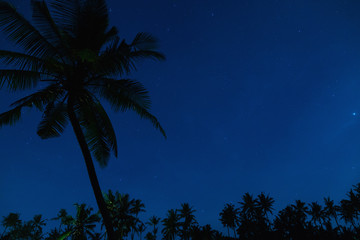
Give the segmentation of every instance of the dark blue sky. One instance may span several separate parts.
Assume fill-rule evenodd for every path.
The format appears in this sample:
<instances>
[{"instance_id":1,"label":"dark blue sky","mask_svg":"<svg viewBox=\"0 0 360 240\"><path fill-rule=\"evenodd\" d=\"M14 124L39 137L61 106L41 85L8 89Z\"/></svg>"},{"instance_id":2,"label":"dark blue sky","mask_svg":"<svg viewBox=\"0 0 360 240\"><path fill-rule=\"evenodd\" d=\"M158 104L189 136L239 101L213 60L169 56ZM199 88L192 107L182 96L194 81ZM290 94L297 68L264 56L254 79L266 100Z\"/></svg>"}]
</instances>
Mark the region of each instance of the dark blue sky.
<instances>
[{"instance_id":1,"label":"dark blue sky","mask_svg":"<svg viewBox=\"0 0 360 240\"><path fill-rule=\"evenodd\" d=\"M168 209L179 208L181 203L188 202L197 210L196 215L200 224L210 224L217 229L221 229L218 215L225 203L240 201L243 194L249 192L255 195L264 192L275 198L277 210L298 199L308 202L315 201L322 202L323 197L329 196L337 201L343 198L352 185L360 182L360 36L360 2L356 0L229 0L225 1L205 0L140 0L124 1L108 0L108 6L111 11L111 23L118 27L121 37L130 40L140 31L153 33L160 41L160 49L167 57L167 61L158 63L148 61L139 65L139 71L130 75L143 83L150 92L153 102L152 113L158 117L168 135L167 141L149 123L130 112L123 114L109 113L118 136L119 159L112 158L107 168L97 170L103 191L110 189L142 199L147 210L142 219L154 214L163 218ZM19 212L27 219L41 212L48 218L55 216L60 208L73 209L72 203L81 202L96 206L81 153L70 127L60 139L42 140L35 133L41 114L35 111L25 111L22 122L13 127L5 127L0 130L1 151L0 172L0 217L12 212ZM26 93L9 94L2 89L0 110L6 112L8 104ZM21 11L28 15L28 1L13 0ZM0 44L3 50L11 47L2 37Z\"/></svg>"}]
</instances>

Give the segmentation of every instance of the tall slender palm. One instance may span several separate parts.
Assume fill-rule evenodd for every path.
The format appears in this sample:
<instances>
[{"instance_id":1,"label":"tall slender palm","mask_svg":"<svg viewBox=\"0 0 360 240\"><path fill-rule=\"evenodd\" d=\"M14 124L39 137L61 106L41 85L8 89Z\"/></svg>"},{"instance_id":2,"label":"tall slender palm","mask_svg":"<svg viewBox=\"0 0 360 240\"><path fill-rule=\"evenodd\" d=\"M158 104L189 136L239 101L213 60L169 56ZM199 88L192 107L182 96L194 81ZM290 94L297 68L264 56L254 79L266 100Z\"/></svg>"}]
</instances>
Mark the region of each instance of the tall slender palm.
<instances>
[{"instance_id":1,"label":"tall slender palm","mask_svg":"<svg viewBox=\"0 0 360 240\"><path fill-rule=\"evenodd\" d=\"M156 240L157 236L158 229L158 225L161 219L159 217L153 216L152 216L146 224L148 224L148 225L153 227L152 233L152 237Z\"/></svg>"},{"instance_id":2,"label":"tall slender palm","mask_svg":"<svg viewBox=\"0 0 360 240\"><path fill-rule=\"evenodd\" d=\"M8 229L13 230L20 226L22 222L21 218L20 220L20 215L17 213L10 213L8 216L4 217L3 218L2 222L1 222L4 228L4 230L1 236L1 239L4 236Z\"/></svg>"},{"instance_id":3,"label":"tall slender palm","mask_svg":"<svg viewBox=\"0 0 360 240\"><path fill-rule=\"evenodd\" d=\"M71 124L84 157L88 173L98 206L104 220L109 239L115 239L113 232L111 220L107 211L95 170L92 157L96 159L101 166L106 166L112 151L117 157L117 144L115 134L109 118L101 104L99 99L107 100L115 111L133 110L143 118L149 119L158 130L165 136L164 131L155 117L149 113L150 103L148 92L139 82L133 80L121 78L135 69L137 60L147 58L161 60L165 57L156 51L156 41L150 34L142 33L137 34L132 42L128 43L118 38L116 27L109 27L109 20L108 11L105 0L53 0L50 9L45 1L37 0L31 0L33 23L24 18L14 7L5 1L0 0L0 26L2 31L9 39L22 48L23 52L0 50L0 60L10 67L0 70L0 87L5 87L12 91L35 89L41 81L47 86L11 104L12 109L0 115L0 127L7 124L13 125L21 118L22 108L27 107L34 107L44 112L37 133L43 139L60 136L69 121Z\"/></svg>"},{"instance_id":4,"label":"tall slender palm","mask_svg":"<svg viewBox=\"0 0 360 240\"><path fill-rule=\"evenodd\" d=\"M308 213L311 217L310 223L311 221L315 226L316 228L320 227L321 229L323 223L325 219L325 215L321 205L316 202L313 202L309 204L309 208L310 206Z\"/></svg>"},{"instance_id":5,"label":"tall slender palm","mask_svg":"<svg viewBox=\"0 0 360 240\"><path fill-rule=\"evenodd\" d=\"M358 217L357 213L354 207L349 200L341 200L340 203L340 218L346 223L344 224L350 223L355 230L357 228L355 224L355 222Z\"/></svg>"},{"instance_id":6,"label":"tall slender palm","mask_svg":"<svg viewBox=\"0 0 360 240\"><path fill-rule=\"evenodd\" d=\"M271 197L269 195L267 196L263 193L262 193L258 195L256 201L255 199L256 206L260 211L262 215L264 215L267 219L268 217L268 213L272 214L272 212L274 209L273 207L275 200Z\"/></svg>"},{"instance_id":7,"label":"tall slender palm","mask_svg":"<svg viewBox=\"0 0 360 240\"><path fill-rule=\"evenodd\" d=\"M43 219L41 214L37 215L36 214L30 222L33 232L33 238L36 239L42 239L43 235L43 226L47 225L46 224L45 220Z\"/></svg>"},{"instance_id":8,"label":"tall slender palm","mask_svg":"<svg viewBox=\"0 0 360 240\"><path fill-rule=\"evenodd\" d=\"M135 200L130 198L129 194L121 194L116 191L114 195L110 189L108 193L104 194L108 210L112 219L115 232L115 236L119 239L124 239L128 235L132 228L134 228L137 222L137 218L133 215L132 210Z\"/></svg>"},{"instance_id":9,"label":"tall slender palm","mask_svg":"<svg viewBox=\"0 0 360 240\"><path fill-rule=\"evenodd\" d=\"M73 217L69 215L67 217L69 220L70 226L69 224L69 229L65 234L64 232L63 236L69 236L71 235L73 240L82 240L87 239L88 236L92 238L95 234L94 229L95 231L96 224L100 222L100 217L96 214L92 214L93 209L90 207L86 207L86 204L75 204L76 210L76 215L77 216Z\"/></svg>"},{"instance_id":10,"label":"tall slender palm","mask_svg":"<svg viewBox=\"0 0 360 240\"><path fill-rule=\"evenodd\" d=\"M145 207L144 203L142 203L140 199L137 199L132 202L132 206L129 212L135 216L135 222L131 228L131 240L133 240L135 235L135 232L137 232L139 224L143 224L138 217L138 214L141 212L145 212Z\"/></svg>"},{"instance_id":11,"label":"tall slender palm","mask_svg":"<svg viewBox=\"0 0 360 240\"><path fill-rule=\"evenodd\" d=\"M146 229L146 225L142 222L141 221L137 223L136 227L136 231L139 236L139 240L142 240L142 235L143 233Z\"/></svg>"},{"instance_id":12,"label":"tall slender palm","mask_svg":"<svg viewBox=\"0 0 360 240\"><path fill-rule=\"evenodd\" d=\"M257 214L258 208L257 209L257 204L255 200L251 194L247 193L245 193L242 197L242 201L238 203L241 205L241 214L245 219L252 220L256 220L255 218Z\"/></svg>"},{"instance_id":13,"label":"tall slender palm","mask_svg":"<svg viewBox=\"0 0 360 240\"><path fill-rule=\"evenodd\" d=\"M308 210L308 206L307 208L306 203L300 200L296 200L294 205L293 203L291 206L295 211L295 216L297 224L304 226L306 221Z\"/></svg>"},{"instance_id":14,"label":"tall slender palm","mask_svg":"<svg viewBox=\"0 0 360 240\"><path fill-rule=\"evenodd\" d=\"M197 223L195 217L194 212L197 210L195 210L187 203L182 203L181 205L181 209L179 209L180 214L179 214L181 219L182 217L183 221L181 223L181 236L184 240L188 240L190 236L190 231L192 226Z\"/></svg>"},{"instance_id":15,"label":"tall slender palm","mask_svg":"<svg viewBox=\"0 0 360 240\"><path fill-rule=\"evenodd\" d=\"M331 224L331 218L334 218L336 224L338 229L340 228L338 221L338 213L340 210L339 206L338 206L334 204L334 200L331 200L330 197L326 197L328 198L324 198L324 202L325 206L324 208L324 212L327 218L327 222L328 220Z\"/></svg>"},{"instance_id":16,"label":"tall slender palm","mask_svg":"<svg viewBox=\"0 0 360 240\"><path fill-rule=\"evenodd\" d=\"M174 240L179 231L179 221L180 217L176 210L172 209L170 209L169 211L168 209L167 217L162 220L163 226L162 232L164 236L164 239L169 240Z\"/></svg>"},{"instance_id":17,"label":"tall slender palm","mask_svg":"<svg viewBox=\"0 0 360 240\"><path fill-rule=\"evenodd\" d=\"M228 232L228 236L230 237L229 228L231 228L232 229L234 233L234 237L236 238L236 233L235 228L237 227L239 220L239 216L238 218L239 211L235 206L234 204L226 204L224 208L220 214L220 220L223 226L227 228Z\"/></svg>"}]
</instances>

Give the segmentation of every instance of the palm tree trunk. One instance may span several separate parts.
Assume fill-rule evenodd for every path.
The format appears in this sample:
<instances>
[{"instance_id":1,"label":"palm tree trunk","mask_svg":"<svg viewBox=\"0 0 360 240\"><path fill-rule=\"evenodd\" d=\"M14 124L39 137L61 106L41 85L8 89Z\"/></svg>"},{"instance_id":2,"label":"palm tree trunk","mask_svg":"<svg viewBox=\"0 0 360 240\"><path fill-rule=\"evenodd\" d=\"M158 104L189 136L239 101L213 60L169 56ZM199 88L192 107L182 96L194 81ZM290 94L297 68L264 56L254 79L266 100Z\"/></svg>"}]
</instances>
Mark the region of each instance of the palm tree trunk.
<instances>
[{"instance_id":1,"label":"palm tree trunk","mask_svg":"<svg viewBox=\"0 0 360 240\"><path fill-rule=\"evenodd\" d=\"M100 212L102 216L109 240L116 240L114 233L112 222L105 203L99 183L97 177L94 165L92 159L90 151L86 142L85 137L78 120L75 113L72 100L70 95L68 102L67 108L69 116L70 121L77 139L81 149L86 165L89 177L93 190Z\"/></svg>"}]
</instances>

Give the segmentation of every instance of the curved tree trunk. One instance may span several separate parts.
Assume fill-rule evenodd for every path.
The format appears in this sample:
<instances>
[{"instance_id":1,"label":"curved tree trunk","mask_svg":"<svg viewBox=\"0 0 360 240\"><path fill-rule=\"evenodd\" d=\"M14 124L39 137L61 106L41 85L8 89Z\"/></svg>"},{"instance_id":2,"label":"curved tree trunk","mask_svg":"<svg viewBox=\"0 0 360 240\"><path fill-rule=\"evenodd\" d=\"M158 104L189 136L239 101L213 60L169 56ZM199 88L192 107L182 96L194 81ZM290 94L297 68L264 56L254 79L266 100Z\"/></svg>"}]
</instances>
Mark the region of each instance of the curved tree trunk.
<instances>
[{"instance_id":1,"label":"curved tree trunk","mask_svg":"<svg viewBox=\"0 0 360 240\"><path fill-rule=\"evenodd\" d=\"M104 200L99 183L97 177L94 165L92 159L90 151L86 142L85 137L75 113L71 96L68 101L67 108L69 116L70 121L77 139L81 149L86 165L89 177L98 206L101 214L103 218L104 223L109 240L116 240L111 219Z\"/></svg>"}]
</instances>

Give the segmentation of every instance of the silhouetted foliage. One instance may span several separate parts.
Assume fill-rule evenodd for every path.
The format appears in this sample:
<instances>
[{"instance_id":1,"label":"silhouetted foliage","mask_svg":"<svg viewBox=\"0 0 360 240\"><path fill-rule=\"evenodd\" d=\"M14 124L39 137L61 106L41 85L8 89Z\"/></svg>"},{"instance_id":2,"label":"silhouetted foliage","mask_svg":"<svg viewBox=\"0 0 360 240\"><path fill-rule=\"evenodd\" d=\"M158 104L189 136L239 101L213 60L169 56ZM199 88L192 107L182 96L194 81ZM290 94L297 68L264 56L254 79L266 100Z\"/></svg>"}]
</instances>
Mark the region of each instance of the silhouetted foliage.
<instances>
[{"instance_id":1,"label":"silhouetted foliage","mask_svg":"<svg viewBox=\"0 0 360 240\"><path fill-rule=\"evenodd\" d=\"M194 208L187 203L183 203L179 209L170 209L162 220L158 217L152 216L145 224L139 217L140 213L145 211L145 206L140 199L133 199L127 194L109 191L104 196L107 208L111 215L117 239L129 240L138 239L159 240L159 228L162 234L161 239L168 240L232 240L236 239L243 240L259 240L266 239L289 240L358 240L360 228L359 218L360 212L360 184L357 184L349 191L344 199L337 205L328 197L323 200L323 205L317 202L306 203L297 199L293 204L289 204L274 216L273 210L274 199L267 195L261 193L255 197L248 193L243 195L238 207L231 203L225 205L223 210L219 213L220 221L224 227L234 230L232 236L225 236L220 232L214 229L208 224L200 226L196 220ZM108 240L105 230L103 232L101 215L94 213L92 208L88 207L84 204L75 204L76 210L75 216L69 215L65 209L61 209L56 217L49 220L43 219L41 215L35 215L32 220L26 221L20 219L20 215L16 213L11 213L3 218L1 222L2 228L0 240ZM58 221L58 226L45 233L44 227L48 221Z\"/></svg>"}]
</instances>

